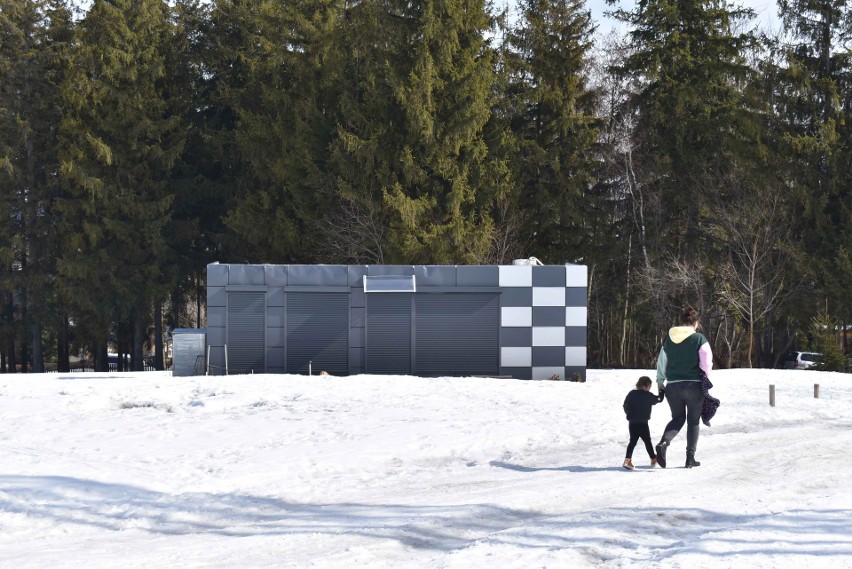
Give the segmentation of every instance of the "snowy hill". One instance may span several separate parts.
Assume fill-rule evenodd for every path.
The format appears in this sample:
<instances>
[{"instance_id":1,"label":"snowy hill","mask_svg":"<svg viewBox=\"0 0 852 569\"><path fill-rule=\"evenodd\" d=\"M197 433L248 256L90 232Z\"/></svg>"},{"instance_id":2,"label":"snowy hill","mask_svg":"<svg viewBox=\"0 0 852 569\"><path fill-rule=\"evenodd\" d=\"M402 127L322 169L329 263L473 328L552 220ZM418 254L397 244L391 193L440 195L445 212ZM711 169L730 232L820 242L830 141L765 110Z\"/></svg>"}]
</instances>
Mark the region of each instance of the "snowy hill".
<instances>
[{"instance_id":1,"label":"snowy hill","mask_svg":"<svg viewBox=\"0 0 852 569\"><path fill-rule=\"evenodd\" d=\"M810 371L736 370L714 372L712 394L723 401L711 428L702 427L697 456L703 466L684 470L685 429L671 445L668 469L650 469L641 442L634 453L637 471L621 469L628 434L621 404L643 370L589 370L587 383L465 378L249 376L176 378L161 373L0 375L0 568L88 567L390 567L701 567L784 568L852 566L852 476L848 474L852 444L852 375ZM655 406L650 430L655 443L670 415L666 403ZM768 385L776 385L776 407L769 407ZM814 383L820 384L820 399L814 399Z\"/></svg>"}]
</instances>

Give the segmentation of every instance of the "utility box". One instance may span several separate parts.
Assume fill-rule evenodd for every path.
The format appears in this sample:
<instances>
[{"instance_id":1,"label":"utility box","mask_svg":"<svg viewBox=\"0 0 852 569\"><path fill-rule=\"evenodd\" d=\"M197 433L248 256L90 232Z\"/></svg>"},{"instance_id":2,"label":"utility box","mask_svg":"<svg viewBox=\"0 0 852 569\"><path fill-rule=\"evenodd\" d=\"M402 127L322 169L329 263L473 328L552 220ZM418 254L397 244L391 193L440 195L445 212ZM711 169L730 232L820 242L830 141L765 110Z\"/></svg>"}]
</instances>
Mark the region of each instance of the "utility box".
<instances>
[{"instance_id":1,"label":"utility box","mask_svg":"<svg viewBox=\"0 0 852 569\"><path fill-rule=\"evenodd\" d=\"M207 341L207 329L174 329L173 334L173 376L194 376L206 374L206 368L205 357Z\"/></svg>"}]
</instances>

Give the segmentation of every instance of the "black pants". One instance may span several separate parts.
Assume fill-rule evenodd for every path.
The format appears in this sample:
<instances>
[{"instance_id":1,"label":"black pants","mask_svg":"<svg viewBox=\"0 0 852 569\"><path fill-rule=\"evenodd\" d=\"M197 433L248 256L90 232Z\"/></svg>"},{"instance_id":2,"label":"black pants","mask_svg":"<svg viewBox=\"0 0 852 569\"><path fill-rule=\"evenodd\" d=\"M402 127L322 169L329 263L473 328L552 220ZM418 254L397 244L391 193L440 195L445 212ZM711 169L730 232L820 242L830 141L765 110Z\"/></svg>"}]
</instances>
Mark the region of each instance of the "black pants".
<instances>
[{"instance_id":1,"label":"black pants","mask_svg":"<svg viewBox=\"0 0 852 569\"><path fill-rule=\"evenodd\" d=\"M700 381L681 381L667 384L665 395L671 410L672 418L665 428L663 439L671 442L686 423L687 426L687 452L696 453L699 434L701 414L703 406L704 396Z\"/></svg>"},{"instance_id":2,"label":"black pants","mask_svg":"<svg viewBox=\"0 0 852 569\"><path fill-rule=\"evenodd\" d=\"M639 439L641 438L651 459L656 458L653 445L652 446L649 425L647 421L640 422L629 422L629 430L630 438L626 453L626 458L632 458L633 451Z\"/></svg>"}]
</instances>

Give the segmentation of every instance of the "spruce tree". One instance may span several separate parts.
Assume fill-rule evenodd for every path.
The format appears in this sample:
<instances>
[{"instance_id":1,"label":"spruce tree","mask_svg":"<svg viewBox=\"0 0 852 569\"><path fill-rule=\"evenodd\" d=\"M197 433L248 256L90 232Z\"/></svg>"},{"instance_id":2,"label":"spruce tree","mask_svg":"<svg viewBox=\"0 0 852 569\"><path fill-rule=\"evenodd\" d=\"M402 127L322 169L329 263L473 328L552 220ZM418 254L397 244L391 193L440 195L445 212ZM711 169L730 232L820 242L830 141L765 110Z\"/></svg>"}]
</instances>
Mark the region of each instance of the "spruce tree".
<instances>
[{"instance_id":1,"label":"spruce tree","mask_svg":"<svg viewBox=\"0 0 852 569\"><path fill-rule=\"evenodd\" d=\"M0 214L4 220L0 227L0 281L6 303L4 329L7 341L17 337L22 357L22 369L26 370L31 358L33 372L44 371L42 336L45 329L54 327L55 300L53 293L57 239L53 202L59 190L57 129L61 118L59 86L71 37L71 17L69 8L60 0L0 0L0 117Z\"/></svg>"},{"instance_id":2,"label":"spruce tree","mask_svg":"<svg viewBox=\"0 0 852 569\"><path fill-rule=\"evenodd\" d=\"M329 139L335 123L335 86L326 80L327 62L341 3L327 0L304 0L288 3L268 1L248 2L225 0L214 11L214 32L224 40L223 48L240 73L222 78L229 81L225 99L234 112L235 151L243 169L234 206L227 214L227 226L247 244L245 252L252 261L281 262L304 262L310 260L319 217L325 207L323 164L328 151Z\"/></svg>"},{"instance_id":3,"label":"spruce tree","mask_svg":"<svg viewBox=\"0 0 852 569\"><path fill-rule=\"evenodd\" d=\"M492 228L490 205L479 200L488 163L484 127L491 113L493 51L484 37L492 22L482 0L425 0L417 3L392 2L390 8L400 27L389 36L400 41L387 65L387 81L393 93L397 115L389 126L390 136L386 148L391 157L387 164L393 173L390 184L382 188L385 203L390 209L392 238L391 261L410 263L461 263L480 262L488 255Z\"/></svg>"},{"instance_id":4,"label":"spruce tree","mask_svg":"<svg viewBox=\"0 0 852 569\"><path fill-rule=\"evenodd\" d=\"M520 24L509 37L511 51L507 64L509 75L509 99L512 105L511 128L517 144L512 170L519 195L519 207L529 215L526 240L533 244L536 254L551 262L578 261L589 245L586 239L590 196L589 188L594 184L595 159L592 150L597 142L596 94L588 85L587 72L594 28L583 2L575 0L525 0L520 3Z\"/></svg>"},{"instance_id":5,"label":"spruce tree","mask_svg":"<svg viewBox=\"0 0 852 569\"><path fill-rule=\"evenodd\" d=\"M852 140L852 9L846 3L833 0L802 1L798 0L783 0L778 4L785 31L780 47L781 67L777 72L774 102L776 106L789 167L786 172L798 206L798 227L807 256L807 267L815 270L821 292L845 322L852 322L852 301L848 292L852 273Z\"/></svg>"},{"instance_id":6,"label":"spruce tree","mask_svg":"<svg viewBox=\"0 0 852 569\"><path fill-rule=\"evenodd\" d=\"M63 153L61 171L67 186L67 197L60 202L64 232L69 236L58 266L63 292L96 328L93 341L105 347L112 322L134 321L133 366L142 370L142 321L147 318L151 300L162 296L161 263L166 252L165 229L169 222L170 197L167 182L182 143L178 118L170 113L166 97L164 48L169 32L169 5L158 0L95 0L79 27L78 43L68 79L62 87L67 113L62 124Z\"/></svg>"},{"instance_id":7,"label":"spruce tree","mask_svg":"<svg viewBox=\"0 0 852 569\"><path fill-rule=\"evenodd\" d=\"M761 149L760 102L750 98L747 89L752 71L746 61L747 50L756 43L751 32L737 31L755 15L750 10L734 9L720 0L650 0L639 3L633 11L616 10L617 17L629 25L631 53L619 70L638 82L640 86L628 109L637 121L632 137L636 145L634 157L637 171L644 173L640 184L646 189L648 203L654 204L656 212L648 231L655 233L657 250L696 259L707 244L701 240L707 199L730 199L731 179L741 183L759 165Z\"/></svg>"}]
</instances>

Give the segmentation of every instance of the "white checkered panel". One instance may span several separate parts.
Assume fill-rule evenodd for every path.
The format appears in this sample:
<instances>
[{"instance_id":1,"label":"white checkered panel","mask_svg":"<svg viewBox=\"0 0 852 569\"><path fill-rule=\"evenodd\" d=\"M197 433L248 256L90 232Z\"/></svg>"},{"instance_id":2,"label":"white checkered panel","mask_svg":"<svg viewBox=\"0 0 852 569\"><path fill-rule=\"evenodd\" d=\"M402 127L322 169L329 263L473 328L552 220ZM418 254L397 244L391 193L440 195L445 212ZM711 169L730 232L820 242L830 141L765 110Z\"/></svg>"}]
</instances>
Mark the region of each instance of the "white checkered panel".
<instances>
[{"instance_id":1,"label":"white checkered panel","mask_svg":"<svg viewBox=\"0 0 852 569\"><path fill-rule=\"evenodd\" d=\"M565 287L533 287L533 306L546 306L561 307L565 306L566 298Z\"/></svg>"},{"instance_id":2,"label":"white checkered panel","mask_svg":"<svg viewBox=\"0 0 852 569\"><path fill-rule=\"evenodd\" d=\"M565 310L566 313L565 326L580 326L584 327L587 326L587 313L588 311L586 307L566 307Z\"/></svg>"},{"instance_id":3,"label":"white checkered panel","mask_svg":"<svg viewBox=\"0 0 852 569\"><path fill-rule=\"evenodd\" d=\"M547 366L541 367L533 366L532 371L532 375L533 379L549 379L555 375L559 377L562 380L566 379L565 374L565 367L557 367Z\"/></svg>"},{"instance_id":4,"label":"white checkered panel","mask_svg":"<svg viewBox=\"0 0 852 569\"><path fill-rule=\"evenodd\" d=\"M533 346L565 346L565 331L564 327L533 327L532 332L532 338Z\"/></svg>"},{"instance_id":5,"label":"white checkered panel","mask_svg":"<svg viewBox=\"0 0 852 569\"><path fill-rule=\"evenodd\" d=\"M532 327L532 307L501 307L501 325L504 327Z\"/></svg>"},{"instance_id":6,"label":"white checkered panel","mask_svg":"<svg viewBox=\"0 0 852 569\"><path fill-rule=\"evenodd\" d=\"M588 283L588 268L584 265L566 265L566 287L587 287Z\"/></svg>"},{"instance_id":7,"label":"white checkered panel","mask_svg":"<svg viewBox=\"0 0 852 569\"><path fill-rule=\"evenodd\" d=\"M587 360L587 347L565 347L565 366L581 367L585 367Z\"/></svg>"},{"instance_id":8,"label":"white checkered panel","mask_svg":"<svg viewBox=\"0 0 852 569\"><path fill-rule=\"evenodd\" d=\"M532 347L501 347L501 366L506 367L530 367L532 364Z\"/></svg>"},{"instance_id":9,"label":"white checkered panel","mask_svg":"<svg viewBox=\"0 0 852 569\"><path fill-rule=\"evenodd\" d=\"M532 273L534 266L512 265L510 266L499 266L499 287L532 287Z\"/></svg>"},{"instance_id":10,"label":"white checkered panel","mask_svg":"<svg viewBox=\"0 0 852 569\"><path fill-rule=\"evenodd\" d=\"M587 267L580 265L549 266L513 265L498 267L499 285L503 290L501 313L501 339L500 366L508 374L536 379L548 379L556 374L561 380L584 372L587 362L586 334L588 314L587 304Z\"/></svg>"}]
</instances>

